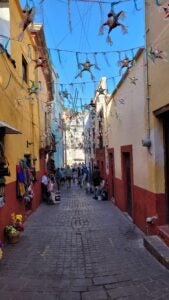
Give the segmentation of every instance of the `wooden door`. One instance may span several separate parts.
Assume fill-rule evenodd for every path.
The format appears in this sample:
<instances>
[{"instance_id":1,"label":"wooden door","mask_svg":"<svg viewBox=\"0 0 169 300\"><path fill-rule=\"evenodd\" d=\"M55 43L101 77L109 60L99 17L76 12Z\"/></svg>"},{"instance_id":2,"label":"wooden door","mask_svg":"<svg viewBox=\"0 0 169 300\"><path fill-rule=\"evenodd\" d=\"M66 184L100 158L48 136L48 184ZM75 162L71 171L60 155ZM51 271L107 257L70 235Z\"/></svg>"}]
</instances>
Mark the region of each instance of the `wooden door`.
<instances>
[{"instance_id":1,"label":"wooden door","mask_svg":"<svg viewBox=\"0 0 169 300\"><path fill-rule=\"evenodd\" d=\"M130 154L129 152L125 152L123 153L124 163L124 180L125 186L126 198L127 210L128 214L132 216L132 195L131 178L131 159Z\"/></svg>"},{"instance_id":2,"label":"wooden door","mask_svg":"<svg viewBox=\"0 0 169 300\"><path fill-rule=\"evenodd\" d=\"M114 199L115 194L114 189L115 191L114 186L114 155L111 151L111 153L109 153L109 174L110 182L109 180L110 186L110 197L113 197Z\"/></svg>"},{"instance_id":3,"label":"wooden door","mask_svg":"<svg viewBox=\"0 0 169 300\"><path fill-rule=\"evenodd\" d=\"M167 113L163 114L163 121L164 139L164 154L165 164L164 162L165 168L165 186L166 204L166 214L168 224L169 222L169 112L165 112Z\"/></svg>"}]
</instances>

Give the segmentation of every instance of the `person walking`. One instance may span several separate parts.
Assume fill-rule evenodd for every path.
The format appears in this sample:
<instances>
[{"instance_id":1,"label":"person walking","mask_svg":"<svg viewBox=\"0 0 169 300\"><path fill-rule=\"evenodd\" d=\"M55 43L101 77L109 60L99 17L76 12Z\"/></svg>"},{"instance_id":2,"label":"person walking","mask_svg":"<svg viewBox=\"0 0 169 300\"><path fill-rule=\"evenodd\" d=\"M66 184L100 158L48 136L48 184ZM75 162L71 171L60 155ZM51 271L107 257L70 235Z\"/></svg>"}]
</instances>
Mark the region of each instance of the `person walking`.
<instances>
[{"instance_id":1,"label":"person walking","mask_svg":"<svg viewBox=\"0 0 169 300\"><path fill-rule=\"evenodd\" d=\"M61 168L57 168L55 174L55 178L57 185L57 189L60 190L61 178L61 174L62 176L60 169Z\"/></svg>"},{"instance_id":2,"label":"person walking","mask_svg":"<svg viewBox=\"0 0 169 300\"><path fill-rule=\"evenodd\" d=\"M70 188L71 188L72 173L72 170L69 165L68 165L66 169L66 177L67 187Z\"/></svg>"},{"instance_id":3,"label":"person walking","mask_svg":"<svg viewBox=\"0 0 169 300\"><path fill-rule=\"evenodd\" d=\"M56 198L55 200L57 188L57 184L54 177L52 176L48 181L48 191L49 195L48 200L48 204L56 204Z\"/></svg>"},{"instance_id":4,"label":"person walking","mask_svg":"<svg viewBox=\"0 0 169 300\"><path fill-rule=\"evenodd\" d=\"M65 184L65 170L66 169L62 168L60 170L60 176L61 176L60 180L60 184L63 185Z\"/></svg>"},{"instance_id":5,"label":"person walking","mask_svg":"<svg viewBox=\"0 0 169 300\"><path fill-rule=\"evenodd\" d=\"M94 169L92 175L92 182L94 189L94 197L92 198L97 199L96 194L97 188L99 187L100 183L100 172L98 166L94 166Z\"/></svg>"},{"instance_id":6,"label":"person walking","mask_svg":"<svg viewBox=\"0 0 169 300\"><path fill-rule=\"evenodd\" d=\"M83 165L82 170L82 175L81 186L84 186L86 183L88 179L88 169L86 165Z\"/></svg>"},{"instance_id":7,"label":"person walking","mask_svg":"<svg viewBox=\"0 0 169 300\"><path fill-rule=\"evenodd\" d=\"M72 178L74 185L76 183L77 175L77 170L78 169L74 168L72 170Z\"/></svg>"},{"instance_id":8,"label":"person walking","mask_svg":"<svg viewBox=\"0 0 169 300\"><path fill-rule=\"evenodd\" d=\"M43 201L47 201L48 195L48 190L47 192L48 185L48 181L47 172L44 172L43 176L42 174L41 185L42 195Z\"/></svg>"}]
</instances>

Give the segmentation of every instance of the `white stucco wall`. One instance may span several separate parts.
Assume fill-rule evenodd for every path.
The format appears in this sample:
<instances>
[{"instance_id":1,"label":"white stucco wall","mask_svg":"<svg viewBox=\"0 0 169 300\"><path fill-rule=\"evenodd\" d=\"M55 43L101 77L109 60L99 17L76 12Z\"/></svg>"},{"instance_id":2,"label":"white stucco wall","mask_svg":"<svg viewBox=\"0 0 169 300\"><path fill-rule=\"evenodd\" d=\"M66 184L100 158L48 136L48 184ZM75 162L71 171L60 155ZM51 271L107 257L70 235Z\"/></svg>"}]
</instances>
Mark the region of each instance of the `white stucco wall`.
<instances>
[{"instance_id":1,"label":"white stucco wall","mask_svg":"<svg viewBox=\"0 0 169 300\"><path fill-rule=\"evenodd\" d=\"M84 132L84 126L83 121L84 123L83 117L82 115L78 115L78 116L74 118L70 121L71 120L67 120L66 141L66 149L67 163L68 165L72 165L76 163L81 163L85 161L85 159L84 148L81 149L79 146L80 143L84 145L84 137L82 133Z\"/></svg>"}]
</instances>

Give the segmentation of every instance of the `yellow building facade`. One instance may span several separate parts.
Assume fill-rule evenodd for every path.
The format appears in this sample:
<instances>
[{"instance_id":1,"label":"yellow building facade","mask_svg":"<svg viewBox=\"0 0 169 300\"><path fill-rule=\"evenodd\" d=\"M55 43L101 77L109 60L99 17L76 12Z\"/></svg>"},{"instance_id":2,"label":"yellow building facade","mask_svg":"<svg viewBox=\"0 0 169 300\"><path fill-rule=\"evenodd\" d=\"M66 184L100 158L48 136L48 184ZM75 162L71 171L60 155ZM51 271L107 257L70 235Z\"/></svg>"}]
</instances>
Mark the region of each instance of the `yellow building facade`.
<instances>
[{"instance_id":1,"label":"yellow building facade","mask_svg":"<svg viewBox=\"0 0 169 300\"><path fill-rule=\"evenodd\" d=\"M35 33L30 32L32 29L31 24L23 31L23 26L26 22L26 18L19 4L18 0L4 1L0 4L0 22L1 28L9 28L8 32L1 32L0 39L0 126L0 143L3 153L9 164L10 176L1 177L1 187L0 187L2 203L0 210L0 236L2 239L4 227L10 222L10 217L12 212L22 213L25 217L26 202L25 204L23 192L21 193L21 183L23 183L20 177L20 168L22 163L25 167L26 172L31 174L24 175L27 180L33 179L34 183L33 187L34 193L34 198L31 206L31 210L35 209L41 201L40 182L39 176L41 175L40 171L42 166L46 168L39 154L39 149L41 148L42 138L41 126L44 121L47 123L51 111L46 112L47 102L52 100L52 89L48 85L47 80L50 80L50 70L48 73L48 79L44 74L40 67L36 67L36 63L41 53L36 43ZM28 182L24 182L25 192L27 192ZM44 40L39 47L45 47ZM5 186L2 185L5 178ZM50 67L47 63L46 69ZM44 127L44 135L45 133L46 127Z\"/></svg>"}]
</instances>

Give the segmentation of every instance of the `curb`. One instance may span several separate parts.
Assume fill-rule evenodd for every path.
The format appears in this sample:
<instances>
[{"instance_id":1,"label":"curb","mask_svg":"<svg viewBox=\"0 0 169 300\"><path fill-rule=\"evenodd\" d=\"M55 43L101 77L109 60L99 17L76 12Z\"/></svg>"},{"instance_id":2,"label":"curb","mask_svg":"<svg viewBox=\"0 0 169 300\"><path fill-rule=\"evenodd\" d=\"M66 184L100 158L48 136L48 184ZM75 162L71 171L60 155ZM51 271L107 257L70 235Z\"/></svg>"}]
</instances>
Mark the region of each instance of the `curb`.
<instances>
[{"instance_id":1,"label":"curb","mask_svg":"<svg viewBox=\"0 0 169 300\"><path fill-rule=\"evenodd\" d=\"M158 236L154 235L154 236L145 237L143 240L144 245L147 250L164 266L168 269L169 269L169 248Z\"/></svg>"}]
</instances>

